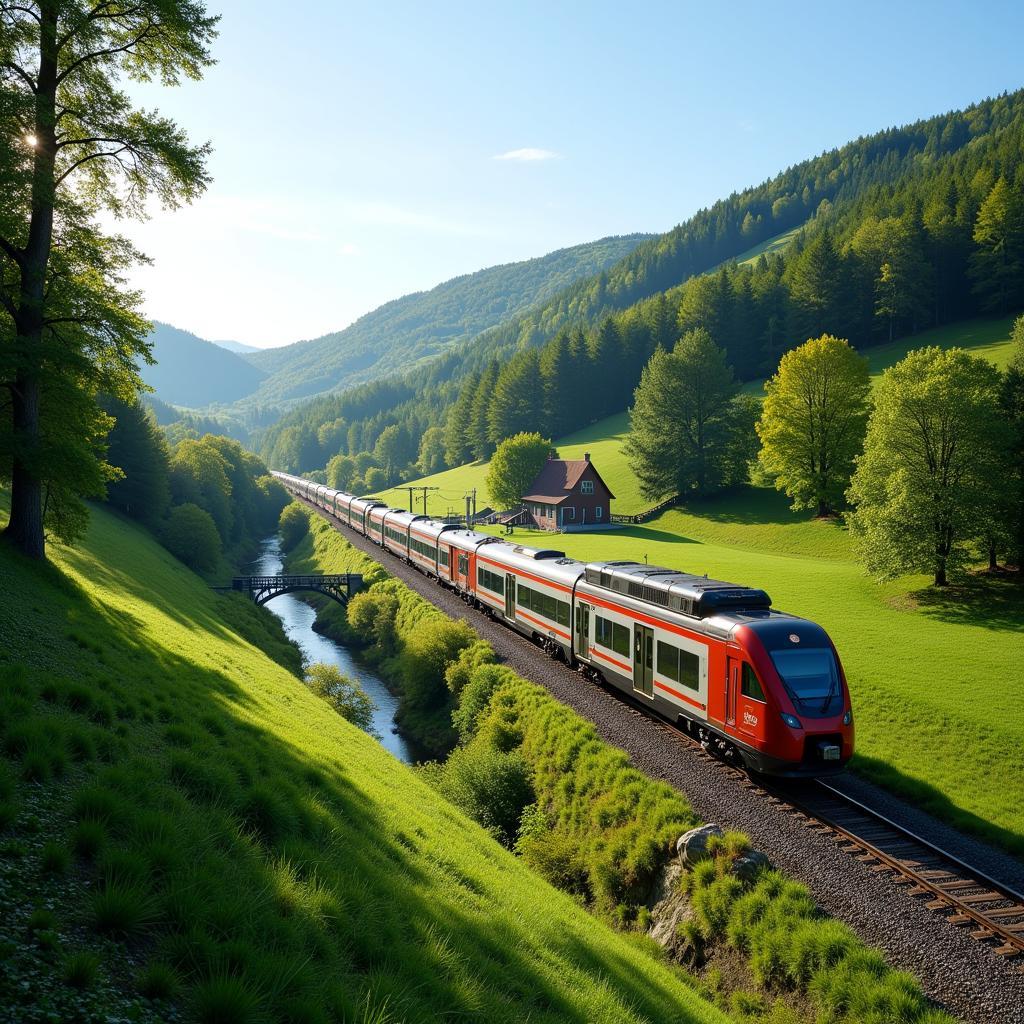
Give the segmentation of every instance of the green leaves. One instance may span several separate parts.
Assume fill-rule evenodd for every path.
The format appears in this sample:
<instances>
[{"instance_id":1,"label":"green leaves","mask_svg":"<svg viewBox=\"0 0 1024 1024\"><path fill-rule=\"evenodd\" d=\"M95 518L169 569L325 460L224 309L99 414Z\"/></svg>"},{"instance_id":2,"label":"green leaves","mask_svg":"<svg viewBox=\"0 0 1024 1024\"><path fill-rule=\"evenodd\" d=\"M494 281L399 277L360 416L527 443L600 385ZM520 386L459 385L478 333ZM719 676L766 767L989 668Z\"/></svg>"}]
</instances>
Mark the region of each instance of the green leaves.
<instances>
[{"instance_id":1,"label":"green leaves","mask_svg":"<svg viewBox=\"0 0 1024 1024\"><path fill-rule=\"evenodd\" d=\"M833 511L847 486L864 433L869 389L868 364L846 341L825 334L784 355L775 376L765 383L766 397L757 429L761 442L759 460L762 470L792 499L794 508L811 508L823 516Z\"/></svg>"},{"instance_id":2,"label":"green leaves","mask_svg":"<svg viewBox=\"0 0 1024 1024\"><path fill-rule=\"evenodd\" d=\"M910 572L931 572L939 586L963 570L974 555L970 543L984 534L1002 481L1001 464L1007 450L1007 424L998 414L999 372L986 361L958 349L944 350L934 347L917 350L885 372L877 389L864 446L847 496L856 509L848 519L857 550L869 572L884 579Z\"/></svg>"}]
</instances>

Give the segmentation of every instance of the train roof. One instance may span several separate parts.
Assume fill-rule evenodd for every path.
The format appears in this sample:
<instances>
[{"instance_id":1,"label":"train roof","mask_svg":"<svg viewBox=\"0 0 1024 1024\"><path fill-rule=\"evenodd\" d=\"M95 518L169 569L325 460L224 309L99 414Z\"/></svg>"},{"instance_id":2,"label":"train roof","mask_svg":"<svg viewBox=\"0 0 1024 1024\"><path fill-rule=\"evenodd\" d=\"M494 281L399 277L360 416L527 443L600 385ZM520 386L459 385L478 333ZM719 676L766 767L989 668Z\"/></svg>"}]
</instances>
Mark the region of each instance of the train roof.
<instances>
[{"instance_id":1,"label":"train roof","mask_svg":"<svg viewBox=\"0 0 1024 1024\"><path fill-rule=\"evenodd\" d=\"M771 599L764 590L713 579L668 568L629 561L589 562L585 570L587 582L593 586L609 590L697 618L706 618L726 612L765 612L771 608Z\"/></svg>"},{"instance_id":2,"label":"train roof","mask_svg":"<svg viewBox=\"0 0 1024 1024\"><path fill-rule=\"evenodd\" d=\"M423 520L428 520L427 516L398 509L389 509L387 514L390 516L389 521L389 525L394 524L400 525L407 528L411 523Z\"/></svg>"},{"instance_id":3,"label":"train roof","mask_svg":"<svg viewBox=\"0 0 1024 1024\"><path fill-rule=\"evenodd\" d=\"M445 542L466 551L473 551L485 544L499 543L499 539L489 534L463 528L445 532Z\"/></svg>"},{"instance_id":4,"label":"train roof","mask_svg":"<svg viewBox=\"0 0 1024 1024\"><path fill-rule=\"evenodd\" d=\"M567 557L564 552L550 549L538 549L501 542L488 548L485 557L498 561L514 570L518 569L571 587L585 571L585 564L577 560Z\"/></svg>"},{"instance_id":5,"label":"train roof","mask_svg":"<svg viewBox=\"0 0 1024 1024\"><path fill-rule=\"evenodd\" d=\"M420 520L415 523L415 528L414 533L418 533L422 535L427 535L436 540L442 533L450 533L459 528L455 525L438 520L428 519L430 520Z\"/></svg>"}]
</instances>

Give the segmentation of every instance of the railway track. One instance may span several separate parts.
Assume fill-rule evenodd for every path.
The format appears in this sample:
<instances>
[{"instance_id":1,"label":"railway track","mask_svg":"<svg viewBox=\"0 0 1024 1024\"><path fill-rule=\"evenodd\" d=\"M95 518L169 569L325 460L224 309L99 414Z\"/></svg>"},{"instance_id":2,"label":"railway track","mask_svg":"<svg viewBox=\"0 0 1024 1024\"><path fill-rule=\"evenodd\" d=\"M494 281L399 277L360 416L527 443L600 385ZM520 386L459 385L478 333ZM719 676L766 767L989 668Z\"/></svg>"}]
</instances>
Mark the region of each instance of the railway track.
<instances>
[{"instance_id":1,"label":"railway track","mask_svg":"<svg viewBox=\"0 0 1024 1024\"><path fill-rule=\"evenodd\" d=\"M809 780L794 784L776 780L753 779L744 771L703 749L700 742L617 689L590 680L591 684L620 698L625 708L654 722L660 728L693 747L720 770L734 776L743 787L786 809L802 825L820 835L831 835L839 849L862 862L872 871L890 876L893 885L908 886L908 894L927 900L926 906L953 926L969 928L971 937L989 947L996 956L1020 962L1016 968L1024 974L1024 895L984 874L952 854L821 780ZM303 502L339 526L341 521L307 501Z\"/></svg>"},{"instance_id":2,"label":"railway track","mask_svg":"<svg viewBox=\"0 0 1024 1024\"><path fill-rule=\"evenodd\" d=\"M996 956L1013 959L1017 970L1024 974L1024 895L983 873L956 856L848 795L824 780L775 780L753 779L743 770L725 762L704 749L703 756L737 778L742 786L789 810L792 816L809 830L832 837L842 851L859 860L874 872L888 875L893 884L907 886L909 895L926 899L926 906L951 925L970 929L971 937L989 947ZM700 747L699 742L680 729L649 714L646 708L630 700L627 705L690 745Z\"/></svg>"}]
</instances>

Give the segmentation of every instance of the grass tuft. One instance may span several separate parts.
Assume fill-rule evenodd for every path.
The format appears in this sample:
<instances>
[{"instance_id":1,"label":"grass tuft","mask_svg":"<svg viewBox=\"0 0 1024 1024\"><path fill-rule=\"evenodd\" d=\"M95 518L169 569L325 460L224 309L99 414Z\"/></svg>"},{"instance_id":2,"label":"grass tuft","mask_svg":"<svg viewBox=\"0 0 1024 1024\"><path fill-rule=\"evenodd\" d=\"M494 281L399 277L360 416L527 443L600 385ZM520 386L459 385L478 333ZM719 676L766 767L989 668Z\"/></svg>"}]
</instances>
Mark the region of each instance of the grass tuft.
<instances>
[{"instance_id":1,"label":"grass tuft","mask_svg":"<svg viewBox=\"0 0 1024 1024\"><path fill-rule=\"evenodd\" d=\"M138 934L156 918L156 902L148 891L137 882L115 878L106 880L90 900L91 925L98 932L120 937Z\"/></svg>"},{"instance_id":2,"label":"grass tuft","mask_svg":"<svg viewBox=\"0 0 1024 1024\"><path fill-rule=\"evenodd\" d=\"M94 983L98 975L100 960L97 954L86 950L81 950L67 955L63 961L61 971L64 983L73 988L83 990L90 988Z\"/></svg>"},{"instance_id":3,"label":"grass tuft","mask_svg":"<svg viewBox=\"0 0 1024 1024\"><path fill-rule=\"evenodd\" d=\"M178 993L180 989L180 980L177 973L171 965L163 961L153 960L146 964L137 977L137 986L141 995L150 1000L166 1000L173 999Z\"/></svg>"}]
</instances>

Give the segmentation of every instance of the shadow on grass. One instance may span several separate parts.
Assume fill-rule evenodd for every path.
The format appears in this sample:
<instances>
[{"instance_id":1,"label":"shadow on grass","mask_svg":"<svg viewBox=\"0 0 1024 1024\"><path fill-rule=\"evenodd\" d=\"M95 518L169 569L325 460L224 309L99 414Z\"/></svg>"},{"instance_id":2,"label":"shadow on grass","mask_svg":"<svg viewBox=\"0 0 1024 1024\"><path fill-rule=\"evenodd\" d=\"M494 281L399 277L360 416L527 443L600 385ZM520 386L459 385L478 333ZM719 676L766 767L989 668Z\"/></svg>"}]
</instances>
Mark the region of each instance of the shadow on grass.
<instances>
[{"instance_id":1,"label":"shadow on grass","mask_svg":"<svg viewBox=\"0 0 1024 1024\"><path fill-rule=\"evenodd\" d=\"M918 809L950 824L959 831L976 836L1007 851L1024 864L1024 834L1004 828L956 805L944 793L928 783L905 774L888 762L857 753L850 765L852 771L899 796Z\"/></svg>"},{"instance_id":2,"label":"shadow on grass","mask_svg":"<svg viewBox=\"0 0 1024 1024\"><path fill-rule=\"evenodd\" d=\"M692 498L679 507L684 511L710 521L730 524L753 525L787 525L810 522L812 518L809 512L793 511L789 505L789 499L781 492L768 488L745 485L705 498ZM827 523L842 528L838 520Z\"/></svg>"},{"instance_id":3,"label":"shadow on grass","mask_svg":"<svg viewBox=\"0 0 1024 1024\"><path fill-rule=\"evenodd\" d=\"M905 600L924 615L951 624L970 625L998 631L1018 632L1024 629L1024 573L989 574L985 572L971 575L963 582L943 588L929 586L908 593Z\"/></svg>"}]
</instances>

